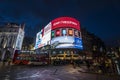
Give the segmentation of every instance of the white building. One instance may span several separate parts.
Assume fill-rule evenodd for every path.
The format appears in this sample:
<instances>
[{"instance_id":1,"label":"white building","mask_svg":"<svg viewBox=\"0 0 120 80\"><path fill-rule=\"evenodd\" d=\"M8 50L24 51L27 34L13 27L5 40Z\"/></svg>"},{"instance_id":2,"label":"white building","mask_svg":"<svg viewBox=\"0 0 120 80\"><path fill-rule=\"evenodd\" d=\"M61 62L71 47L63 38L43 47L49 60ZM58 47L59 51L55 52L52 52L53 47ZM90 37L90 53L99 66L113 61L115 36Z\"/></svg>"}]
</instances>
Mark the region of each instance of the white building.
<instances>
[{"instance_id":1,"label":"white building","mask_svg":"<svg viewBox=\"0 0 120 80\"><path fill-rule=\"evenodd\" d=\"M13 58L14 52L16 50L21 50L23 40L24 36L24 29L25 25L23 24L24 25L20 25L13 23L8 23L7 25L1 26L0 27L0 60L7 60L11 58Z\"/></svg>"}]
</instances>

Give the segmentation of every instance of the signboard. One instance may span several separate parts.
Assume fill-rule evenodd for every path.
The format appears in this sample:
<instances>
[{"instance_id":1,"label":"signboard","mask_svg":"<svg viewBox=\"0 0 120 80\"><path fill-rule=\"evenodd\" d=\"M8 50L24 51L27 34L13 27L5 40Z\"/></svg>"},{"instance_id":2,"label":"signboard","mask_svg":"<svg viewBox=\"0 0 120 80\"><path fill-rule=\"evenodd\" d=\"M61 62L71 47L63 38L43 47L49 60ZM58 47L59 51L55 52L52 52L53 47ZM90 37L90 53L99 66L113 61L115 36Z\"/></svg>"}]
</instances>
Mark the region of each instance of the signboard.
<instances>
[{"instance_id":1,"label":"signboard","mask_svg":"<svg viewBox=\"0 0 120 80\"><path fill-rule=\"evenodd\" d=\"M74 18L68 17L59 17L61 18L57 18L52 21L51 20L52 26L52 30L58 28L63 28L67 27L74 28L78 30L80 30L80 25L79 21Z\"/></svg>"},{"instance_id":2,"label":"signboard","mask_svg":"<svg viewBox=\"0 0 120 80\"><path fill-rule=\"evenodd\" d=\"M61 37L56 37L51 40L51 45L55 47L53 48L75 48L83 50L81 49L83 49L82 40L81 38L78 38L70 36L59 36ZM57 42L57 46L56 44Z\"/></svg>"},{"instance_id":3,"label":"signboard","mask_svg":"<svg viewBox=\"0 0 120 80\"><path fill-rule=\"evenodd\" d=\"M17 50L21 50L23 40L24 36L24 32L20 27L19 32L17 37L15 49Z\"/></svg>"},{"instance_id":4,"label":"signboard","mask_svg":"<svg viewBox=\"0 0 120 80\"><path fill-rule=\"evenodd\" d=\"M35 49L42 47L46 45L50 44L51 36L51 23L49 23L46 27L39 32L37 33L36 40Z\"/></svg>"},{"instance_id":5,"label":"signboard","mask_svg":"<svg viewBox=\"0 0 120 80\"><path fill-rule=\"evenodd\" d=\"M53 20L46 26L45 27L42 31L37 34L36 41L35 49L42 47L46 45L50 45L54 47L55 48L76 48L82 50L83 48L82 44L82 40L79 35L80 28L80 24L79 21L74 18L68 17L59 17L61 18L57 18ZM52 40L51 38L52 36ZM71 29L68 29L69 28Z\"/></svg>"},{"instance_id":6,"label":"signboard","mask_svg":"<svg viewBox=\"0 0 120 80\"><path fill-rule=\"evenodd\" d=\"M42 41L42 36L43 30L41 30L41 31L37 33L36 40L35 49L39 48L40 47L44 46L45 45L41 43Z\"/></svg>"},{"instance_id":7,"label":"signboard","mask_svg":"<svg viewBox=\"0 0 120 80\"><path fill-rule=\"evenodd\" d=\"M51 36L51 23L49 23L44 29L44 33L43 34L45 35L43 35L41 44L47 45L50 44Z\"/></svg>"}]
</instances>

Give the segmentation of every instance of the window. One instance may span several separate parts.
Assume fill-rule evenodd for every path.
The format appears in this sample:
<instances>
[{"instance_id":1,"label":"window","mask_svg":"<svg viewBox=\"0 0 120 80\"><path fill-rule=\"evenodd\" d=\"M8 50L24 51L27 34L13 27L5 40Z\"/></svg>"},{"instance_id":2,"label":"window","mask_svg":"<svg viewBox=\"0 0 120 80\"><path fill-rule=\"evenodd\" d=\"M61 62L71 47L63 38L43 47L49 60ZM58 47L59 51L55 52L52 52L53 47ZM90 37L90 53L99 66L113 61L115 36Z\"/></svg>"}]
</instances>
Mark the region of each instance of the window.
<instances>
[{"instance_id":1,"label":"window","mask_svg":"<svg viewBox=\"0 0 120 80\"><path fill-rule=\"evenodd\" d=\"M2 38L1 43L2 45L4 41L4 38Z\"/></svg>"},{"instance_id":2,"label":"window","mask_svg":"<svg viewBox=\"0 0 120 80\"><path fill-rule=\"evenodd\" d=\"M51 52L54 54L56 54L56 51Z\"/></svg>"},{"instance_id":3,"label":"window","mask_svg":"<svg viewBox=\"0 0 120 80\"><path fill-rule=\"evenodd\" d=\"M80 55L74 55L74 57L78 57Z\"/></svg>"},{"instance_id":4,"label":"window","mask_svg":"<svg viewBox=\"0 0 120 80\"><path fill-rule=\"evenodd\" d=\"M58 55L58 57L64 57L64 55Z\"/></svg>"},{"instance_id":5,"label":"window","mask_svg":"<svg viewBox=\"0 0 120 80\"><path fill-rule=\"evenodd\" d=\"M59 52L61 55L63 53L61 49Z\"/></svg>"},{"instance_id":6,"label":"window","mask_svg":"<svg viewBox=\"0 0 120 80\"><path fill-rule=\"evenodd\" d=\"M71 55L66 55L66 57L71 57Z\"/></svg>"},{"instance_id":7,"label":"window","mask_svg":"<svg viewBox=\"0 0 120 80\"><path fill-rule=\"evenodd\" d=\"M68 49L67 54L70 54L70 51Z\"/></svg>"}]
</instances>

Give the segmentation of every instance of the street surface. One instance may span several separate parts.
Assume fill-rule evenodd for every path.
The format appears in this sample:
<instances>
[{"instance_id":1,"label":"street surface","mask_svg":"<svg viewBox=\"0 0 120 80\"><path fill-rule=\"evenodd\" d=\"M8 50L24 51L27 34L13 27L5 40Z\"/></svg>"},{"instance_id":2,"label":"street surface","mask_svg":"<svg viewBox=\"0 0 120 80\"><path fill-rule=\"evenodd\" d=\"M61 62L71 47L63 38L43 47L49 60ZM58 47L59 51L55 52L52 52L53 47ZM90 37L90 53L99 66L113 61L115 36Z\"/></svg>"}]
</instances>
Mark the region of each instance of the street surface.
<instances>
[{"instance_id":1,"label":"street surface","mask_svg":"<svg viewBox=\"0 0 120 80\"><path fill-rule=\"evenodd\" d=\"M82 68L78 67L74 68L73 67L72 65L58 66L51 66L53 65L47 66L29 66L23 65L17 66L19 65L14 65L12 66L1 67L0 70L0 80L120 80L120 79L118 76L114 76L99 74L95 74L82 72L78 71Z\"/></svg>"}]
</instances>

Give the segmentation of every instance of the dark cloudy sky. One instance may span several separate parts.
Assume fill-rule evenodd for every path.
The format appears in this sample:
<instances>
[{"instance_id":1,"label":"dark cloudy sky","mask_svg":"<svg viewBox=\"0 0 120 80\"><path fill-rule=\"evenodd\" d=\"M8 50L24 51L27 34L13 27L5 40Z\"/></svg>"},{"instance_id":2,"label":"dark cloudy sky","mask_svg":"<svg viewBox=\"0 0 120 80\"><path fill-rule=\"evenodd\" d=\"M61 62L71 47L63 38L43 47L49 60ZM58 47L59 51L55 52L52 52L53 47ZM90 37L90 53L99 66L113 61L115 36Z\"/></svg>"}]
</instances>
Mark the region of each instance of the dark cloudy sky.
<instances>
[{"instance_id":1,"label":"dark cloudy sky","mask_svg":"<svg viewBox=\"0 0 120 80\"><path fill-rule=\"evenodd\" d=\"M63 16L70 16L75 18L79 20L80 21L82 26L86 27L86 28L88 31L93 33L104 40L104 41L115 38L119 38L120 36L120 1L118 0L0 0L0 23L7 22L14 22L21 23L25 22L26 24L26 26L32 26L33 30L34 29L37 27L43 28L43 26L47 25L50 21L58 17Z\"/></svg>"}]
</instances>

